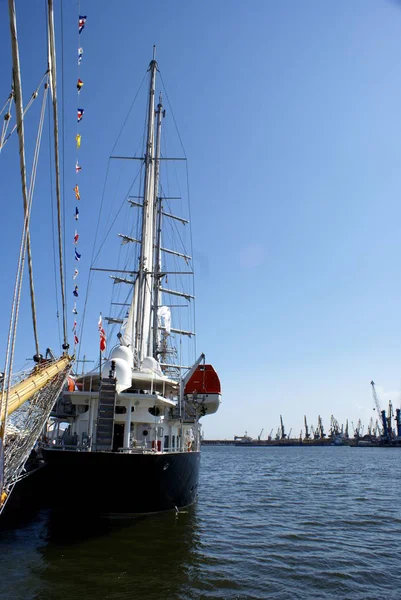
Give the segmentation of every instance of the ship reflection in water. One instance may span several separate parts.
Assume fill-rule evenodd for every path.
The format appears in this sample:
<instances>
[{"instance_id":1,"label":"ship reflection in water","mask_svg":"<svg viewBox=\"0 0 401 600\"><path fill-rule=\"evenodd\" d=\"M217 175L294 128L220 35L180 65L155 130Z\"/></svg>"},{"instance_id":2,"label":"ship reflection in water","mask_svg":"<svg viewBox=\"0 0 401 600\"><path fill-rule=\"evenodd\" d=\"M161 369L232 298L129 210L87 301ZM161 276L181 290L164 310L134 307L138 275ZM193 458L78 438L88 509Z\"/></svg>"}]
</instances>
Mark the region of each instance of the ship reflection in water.
<instances>
[{"instance_id":1,"label":"ship reflection in water","mask_svg":"<svg viewBox=\"0 0 401 600\"><path fill-rule=\"evenodd\" d=\"M179 513L169 512L151 516L139 517L131 521L96 519L91 521L74 519L48 511L42 511L31 524L20 530L12 530L2 533L1 545L5 558L2 563L8 574L7 582L0 580L0 597L4 600L18 599L53 600L82 597L88 600L103 598L133 598L160 599L162 590L164 598L180 598L182 592L196 576L197 548L200 544L196 506Z\"/></svg>"}]
</instances>

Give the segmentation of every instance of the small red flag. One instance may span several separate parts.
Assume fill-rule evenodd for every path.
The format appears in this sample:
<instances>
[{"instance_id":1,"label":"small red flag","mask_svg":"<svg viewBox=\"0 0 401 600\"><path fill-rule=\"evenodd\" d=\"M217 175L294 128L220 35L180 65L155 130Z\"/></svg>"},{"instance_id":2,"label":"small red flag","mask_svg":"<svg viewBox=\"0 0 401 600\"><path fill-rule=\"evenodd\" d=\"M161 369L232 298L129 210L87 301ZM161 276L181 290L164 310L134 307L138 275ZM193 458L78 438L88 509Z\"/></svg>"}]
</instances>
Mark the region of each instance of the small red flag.
<instances>
[{"instance_id":1,"label":"small red flag","mask_svg":"<svg viewBox=\"0 0 401 600\"><path fill-rule=\"evenodd\" d=\"M102 325L102 316L100 313L98 324L98 328L100 336L100 352L104 352L106 348L106 335Z\"/></svg>"}]
</instances>

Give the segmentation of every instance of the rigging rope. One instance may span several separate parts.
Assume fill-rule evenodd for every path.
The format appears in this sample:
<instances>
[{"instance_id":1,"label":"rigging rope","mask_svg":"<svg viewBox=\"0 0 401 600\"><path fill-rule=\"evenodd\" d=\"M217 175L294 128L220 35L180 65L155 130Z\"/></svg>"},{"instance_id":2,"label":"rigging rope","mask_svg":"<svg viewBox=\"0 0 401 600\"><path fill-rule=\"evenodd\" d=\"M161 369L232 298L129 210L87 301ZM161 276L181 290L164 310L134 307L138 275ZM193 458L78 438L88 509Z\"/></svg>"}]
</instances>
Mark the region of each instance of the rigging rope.
<instances>
[{"instance_id":1,"label":"rigging rope","mask_svg":"<svg viewBox=\"0 0 401 600\"><path fill-rule=\"evenodd\" d=\"M57 263L56 250L55 235L54 212L54 205L53 182L52 162L51 139L51 115L49 110L48 112L48 124L49 146L49 163L50 185L50 193L49 197L50 201L51 221L52 231L52 239L53 261L53 269L55 288L56 313L58 334L60 348L62 344L61 337L59 311L59 304L57 278Z\"/></svg>"},{"instance_id":2,"label":"rigging rope","mask_svg":"<svg viewBox=\"0 0 401 600\"><path fill-rule=\"evenodd\" d=\"M20 158L24 205L24 211L26 215L28 204L32 203L33 192L36 179L36 173L43 126L44 114L47 96L47 82L45 85L45 91L43 100L33 163L28 196L27 192L24 140L23 119L25 114L37 97L40 86L48 75L48 71L44 74L38 87L34 92L25 110L22 110L22 93L19 69L18 45L16 35L16 27L15 30L15 40L12 35L12 42L17 45L16 49L18 62L18 67L14 69L14 84L17 89L10 94L10 109L13 98L15 98L17 115L17 123L6 138L5 137L10 119L5 120L6 125L3 129L0 146L0 151L17 127L20 140ZM27 225L26 244L28 258L29 278L32 318L34 333L36 355L39 356L40 351L38 338L36 316L36 308L34 288L31 243L29 229L29 225ZM18 318L18 312L14 325L16 331ZM15 340L12 340L12 348L14 348ZM12 311L16 310L16 306L14 303ZM12 368L10 368L10 375L11 377ZM18 269L22 268L20 263ZM10 110L8 110L8 115L10 115Z\"/></svg>"},{"instance_id":3,"label":"rigging rope","mask_svg":"<svg viewBox=\"0 0 401 600\"><path fill-rule=\"evenodd\" d=\"M66 241L66 204L65 197L66 199L65 186L65 93L64 70L64 28L63 5L63 0L60 1L60 18L61 40L61 98L62 102L61 107L62 113L61 115L62 125L62 191L64 200L63 209L63 250L65 256L66 254L66 249L65 245ZM79 0L78 2L78 10L79 8Z\"/></svg>"},{"instance_id":4,"label":"rigging rope","mask_svg":"<svg viewBox=\"0 0 401 600\"><path fill-rule=\"evenodd\" d=\"M172 107L169 98L167 91L161 72L159 72L160 79L162 83L163 88L166 95L167 100L169 108L171 112L176 130L184 155L185 159L187 156L185 150L179 130L176 121Z\"/></svg>"},{"instance_id":5,"label":"rigging rope","mask_svg":"<svg viewBox=\"0 0 401 600\"><path fill-rule=\"evenodd\" d=\"M29 190L29 203L32 204L33 195L36 179L38 160L43 130L45 113L48 91L48 83L46 81L42 104L38 131L31 174ZM27 241L29 273L31 296L31 305L36 351L37 358L39 358L39 346L37 329L36 310L33 276L32 258L31 253L29 232L28 231Z\"/></svg>"},{"instance_id":6,"label":"rigging rope","mask_svg":"<svg viewBox=\"0 0 401 600\"><path fill-rule=\"evenodd\" d=\"M105 176L103 186L99 213L95 233L95 238L93 243L90 267L93 267L102 247L106 240L110 232L111 227L103 240L103 241L95 257L95 254L101 219L105 197L108 178L110 168L111 156L114 152L126 124L147 76L147 71L146 71L138 88L126 116L111 150L108 162ZM83 313L80 329L80 342L77 359L79 360L80 356L80 349L82 346L83 334L88 298L93 275L90 270L86 288ZM137 175L132 184L131 189L137 178ZM122 208L121 206L117 215L117 217ZM139 172L141 174L142 167ZM114 225L115 220L113 222Z\"/></svg>"},{"instance_id":7,"label":"rigging rope","mask_svg":"<svg viewBox=\"0 0 401 600\"><path fill-rule=\"evenodd\" d=\"M94 265L112 229L126 202L129 195L129 190L121 204L105 235L101 244L95 257L92 256L90 268ZM88 279L88 283L86 287L86 291L84 304L83 315L80 328L80 338L81 342L80 347L82 346L82 339L87 306L89 293L92 280L94 272L90 271ZM142 165L130 187L130 191L139 177L142 170ZM96 238L95 239L93 249L93 255L95 250ZM80 354L80 350L79 348L77 358L79 361Z\"/></svg>"},{"instance_id":8,"label":"rigging rope","mask_svg":"<svg viewBox=\"0 0 401 600\"><path fill-rule=\"evenodd\" d=\"M54 140L55 163L56 185L57 207L58 238L59 250L59 269L61 288L63 323L63 350L67 351L69 346L67 336L67 323L64 274L63 257L62 215L61 189L60 180L60 169L58 129L58 112L56 86L56 58L54 32L53 0L48 0L48 13L49 55L48 57L51 76L50 81L53 103L53 118Z\"/></svg>"},{"instance_id":9,"label":"rigging rope","mask_svg":"<svg viewBox=\"0 0 401 600\"><path fill-rule=\"evenodd\" d=\"M0 116L4 111L7 105L8 103L9 105L10 99L12 102L13 96L13 90L9 95L3 107L0 111Z\"/></svg>"},{"instance_id":10,"label":"rigging rope","mask_svg":"<svg viewBox=\"0 0 401 600\"><path fill-rule=\"evenodd\" d=\"M25 255L28 254L28 260L30 267L31 298L32 316L37 354L39 354L39 347L37 335L36 313L34 292L33 287L33 278L31 281L32 265L31 254L27 252L29 240L29 226L38 161L44 121L45 110L47 97L48 85L46 84L43 100L40 120L35 149L32 171L26 208L20 247L20 251L14 290L13 303L10 320L4 374L4 381L0 403L0 415L2 412L2 407L5 399L5 407L4 412L5 416L0 428L0 439L3 439L5 431L7 419L9 396L11 385L17 328L21 295Z\"/></svg>"},{"instance_id":11,"label":"rigging rope","mask_svg":"<svg viewBox=\"0 0 401 600\"><path fill-rule=\"evenodd\" d=\"M192 265L194 265L193 242L192 222L191 217L191 207L190 196L189 177L188 164L186 161L186 182L188 202L189 220L189 226L190 242L192 261ZM185 149L178 127L172 107L169 98L165 84L161 73L159 73L162 84L172 116L176 130L181 146L185 158L187 158ZM195 303L192 303L193 315L193 319L194 331L196 331L196 324ZM193 286L193 294L195 297L195 280L194 276L192 280ZM196 337L194 343L194 357L195 359L197 354L196 349ZM195 267L192 267L193 272Z\"/></svg>"},{"instance_id":12,"label":"rigging rope","mask_svg":"<svg viewBox=\"0 0 401 600\"><path fill-rule=\"evenodd\" d=\"M45 79L49 72L47 69L34 92L33 92L29 101L22 113L23 118L24 117L32 105L34 101L38 96L39 91ZM0 138L0 151L5 145L18 126L18 122L12 129L5 139L1 140ZM9 118L7 122L10 122ZM14 92L11 93L14 95ZM4 110L4 106L3 108L2 110Z\"/></svg>"},{"instance_id":13,"label":"rigging rope","mask_svg":"<svg viewBox=\"0 0 401 600\"><path fill-rule=\"evenodd\" d=\"M0 439L4 439L5 428L7 417L7 410L12 372L18 319L25 257L28 248L28 261L31 267L29 225L33 195L33 186L32 177L29 191L27 195L26 168L25 161L24 131L22 97L22 92L16 22L16 17L14 0L9 0L9 11L13 66L13 73L19 146L22 189L24 201L24 219L17 270L9 328L4 373L4 381L0 404L0 411L5 401L5 416L0 427ZM43 106L35 151L35 156L37 160L38 149L40 145L41 133L43 126ZM31 286L31 301L34 306L34 290ZM36 177L35 160L32 176ZM38 350L37 337L35 341ZM46 93L44 93L44 102L46 97Z\"/></svg>"},{"instance_id":14,"label":"rigging rope","mask_svg":"<svg viewBox=\"0 0 401 600\"><path fill-rule=\"evenodd\" d=\"M190 195L189 176L188 164L186 161L186 172L187 194L188 202L189 224L189 234L190 240L191 256L193 257L194 253L192 224ZM196 302L192 302L193 318L193 329L196 333ZM194 344L194 360L196 360L197 354L197 340L195 335ZM192 280L192 288L193 296L196 297L195 282L195 278L193 275ZM192 264L194 265L194 259L192 257ZM194 267L193 265L192 269L194 272Z\"/></svg>"},{"instance_id":15,"label":"rigging rope","mask_svg":"<svg viewBox=\"0 0 401 600\"><path fill-rule=\"evenodd\" d=\"M9 96L9 97L0 113L0 116L8 104L8 109L4 117L2 131L0 139L0 152L4 144L4 140L10 123L11 115L11 107L14 96L13 90Z\"/></svg>"}]
</instances>

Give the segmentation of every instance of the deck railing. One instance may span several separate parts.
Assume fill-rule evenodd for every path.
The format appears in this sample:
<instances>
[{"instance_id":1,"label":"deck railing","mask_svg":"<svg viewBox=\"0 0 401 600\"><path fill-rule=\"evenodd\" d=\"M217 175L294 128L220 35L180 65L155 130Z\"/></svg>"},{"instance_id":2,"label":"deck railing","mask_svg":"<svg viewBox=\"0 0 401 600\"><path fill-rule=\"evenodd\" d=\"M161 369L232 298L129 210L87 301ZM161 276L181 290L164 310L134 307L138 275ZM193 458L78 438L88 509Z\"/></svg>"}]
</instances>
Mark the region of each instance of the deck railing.
<instances>
[{"instance_id":1,"label":"deck railing","mask_svg":"<svg viewBox=\"0 0 401 600\"><path fill-rule=\"evenodd\" d=\"M156 453L160 454L169 453L178 453L184 451L197 451L196 445L192 443L191 447L188 446L182 450L177 447L169 447L163 448L159 451L154 448L151 448L149 444L139 445L135 447L122 447L113 452L131 454ZM96 444L88 445L87 446L78 444L46 443L41 442L40 446L41 448L59 451L93 452L97 452Z\"/></svg>"}]
</instances>

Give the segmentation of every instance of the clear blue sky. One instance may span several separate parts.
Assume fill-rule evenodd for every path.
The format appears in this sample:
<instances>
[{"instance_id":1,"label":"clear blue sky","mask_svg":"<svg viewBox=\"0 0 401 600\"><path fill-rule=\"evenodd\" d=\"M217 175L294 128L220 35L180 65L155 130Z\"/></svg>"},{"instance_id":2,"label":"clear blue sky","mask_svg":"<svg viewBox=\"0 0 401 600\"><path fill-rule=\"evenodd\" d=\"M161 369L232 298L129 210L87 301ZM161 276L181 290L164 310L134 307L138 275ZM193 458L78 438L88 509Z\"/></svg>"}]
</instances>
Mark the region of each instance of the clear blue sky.
<instances>
[{"instance_id":1,"label":"clear blue sky","mask_svg":"<svg viewBox=\"0 0 401 600\"><path fill-rule=\"evenodd\" d=\"M373 377L384 402L390 397L400 407L401 374L401 4L387 0L282 0L153 2L81 0L81 12L89 17L81 41L84 48L82 102L84 106L81 193L85 198L80 225L83 260L80 274L83 291L109 153L150 59L152 44L157 43L159 63L189 160L196 269L198 348L219 371L225 396L219 414L203 420L206 437L231 437L246 430L252 435L277 429L281 413L287 428L298 434L305 414L313 424L320 413L327 429L331 413L340 421L367 421L374 413L369 382ZM51 240L47 232L51 218L47 129L35 196L32 229L41 344L59 349ZM16 136L0 154L0 194L2 210L0 322L1 340L0 365L3 361L22 212ZM76 5L64 1L65 179L68 218L74 207L76 108ZM44 2L17 0L24 97L26 103L46 67ZM0 105L9 93L11 65L7 2L0 0ZM28 303L25 298L18 339L17 365L34 353ZM83 350L96 359L98 311L102 308L101 286L97 285L92 314L93 338ZM27 118L29 164L38 104ZM61 60L59 2L55 2L59 56Z\"/></svg>"}]
</instances>

